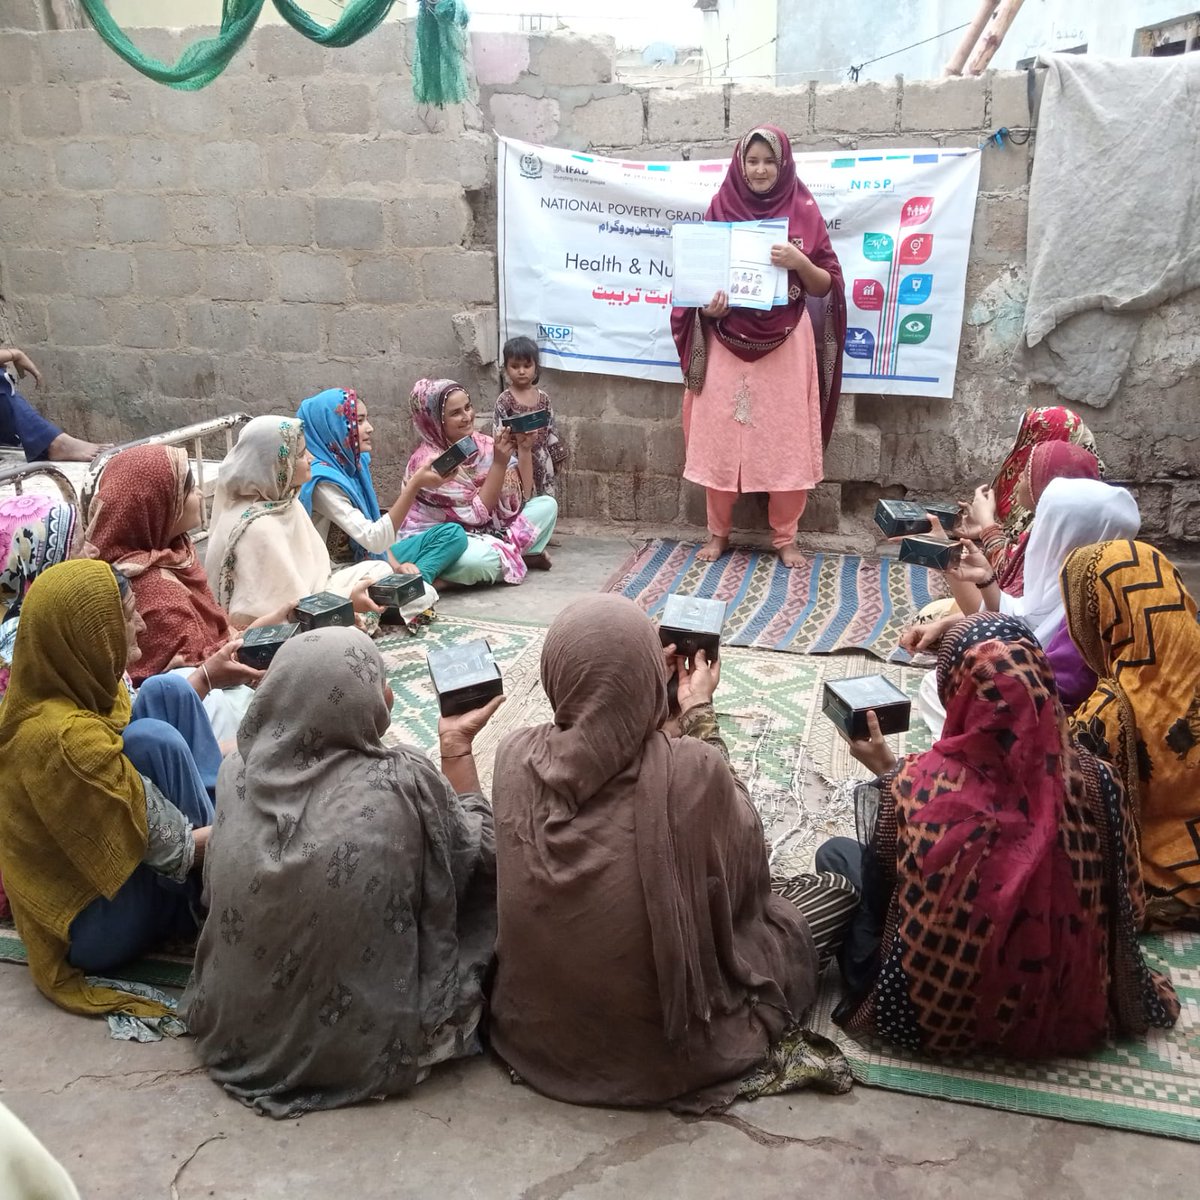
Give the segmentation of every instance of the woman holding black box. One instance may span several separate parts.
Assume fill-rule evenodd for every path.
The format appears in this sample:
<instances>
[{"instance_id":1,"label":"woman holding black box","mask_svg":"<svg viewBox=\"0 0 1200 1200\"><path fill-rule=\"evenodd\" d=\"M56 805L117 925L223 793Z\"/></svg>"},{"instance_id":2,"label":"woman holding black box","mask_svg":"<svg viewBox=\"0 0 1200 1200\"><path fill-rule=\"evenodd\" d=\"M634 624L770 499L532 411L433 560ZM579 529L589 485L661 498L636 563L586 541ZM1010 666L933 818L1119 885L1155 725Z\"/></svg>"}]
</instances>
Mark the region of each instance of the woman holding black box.
<instances>
[{"instance_id":1,"label":"woman holding black box","mask_svg":"<svg viewBox=\"0 0 1200 1200\"><path fill-rule=\"evenodd\" d=\"M685 378L683 422L687 451L684 478L706 487L709 540L697 557L714 562L726 551L732 529L732 511L739 492L767 492L774 545L784 566L793 567L802 560L794 539L809 491L823 478L823 448L831 434L839 394L846 316L842 271L815 199L799 179L790 144L782 130L768 124L751 130L737 145L724 182L704 216L709 221L747 221L787 218L789 240L772 248L772 263L788 271L787 303L763 311L739 307L721 290L704 309L676 308L672 314L672 328Z\"/></svg>"},{"instance_id":2,"label":"woman holding black box","mask_svg":"<svg viewBox=\"0 0 1200 1200\"><path fill-rule=\"evenodd\" d=\"M1073 740L1046 657L1025 624L1002 614L981 614L959 620L944 641L935 677L947 715L943 736L930 750L896 761L878 731L851 745L854 756L879 775L874 788L859 796L861 840L835 838L817 852L817 869L840 872L858 884L864 900L843 946L841 962L849 993L833 1017L851 1033L875 1035L937 1058L990 1050L1025 1057L1084 1054L1102 1045L1111 1030L1130 1036L1174 1025L1180 1004L1168 979L1147 969L1137 941L1146 899L1138 858L1137 816L1116 772Z\"/></svg>"},{"instance_id":3,"label":"woman holding black box","mask_svg":"<svg viewBox=\"0 0 1200 1200\"><path fill-rule=\"evenodd\" d=\"M495 438L474 431L474 405L462 385L450 379L419 379L414 386L411 401L414 427L423 440L408 461L406 488L415 480L421 481L403 527L405 533L420 534L446 527L461 528L467 536L467 549L442 575L447 581L466 585L480 583L521 583L530 568L548 570L551 564L546 548L557 521L557 503L552 495L539 495L524 501L520 478L511 465L517 442L511 430L502 429ZM443 475L432 472L432 465L465 438L474 442L474 451Z\"/></svg>"}]
</instances>

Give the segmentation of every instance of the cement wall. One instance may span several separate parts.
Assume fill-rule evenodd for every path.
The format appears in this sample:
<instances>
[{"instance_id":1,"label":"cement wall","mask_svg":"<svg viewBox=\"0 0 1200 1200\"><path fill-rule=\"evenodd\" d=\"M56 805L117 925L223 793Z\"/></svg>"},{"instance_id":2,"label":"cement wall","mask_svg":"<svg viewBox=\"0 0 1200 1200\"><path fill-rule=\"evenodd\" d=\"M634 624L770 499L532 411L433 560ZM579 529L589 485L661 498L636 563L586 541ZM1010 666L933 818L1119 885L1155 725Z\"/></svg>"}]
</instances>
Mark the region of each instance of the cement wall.
<instances>
[{"instance_id":1,"label":"cement wall","mask_svg":"<svg viewBox=\"0 0 1200 1200\"><path fill-rule=\"evenodd\" d=\"M155 85L122 65L90 31L0 35L7 88L0 105L7 150L0 188L0 334L28 348L46 371L46 409L81 434L112 440L230 410L290 411L299 399L331 384L353 385L367 398L382 433L376 465L383 485L394 483L411 444L406 395L421 374L457 375L488 408L496 389L493 143L488 130L648 159L725 154L740 131L765 118L785 125L800 148L978 144L993 127L1021 128L1029 121L1023 75L926 83L815 85L776 90L634 91L612 82L611 43L560 36L477 35L473 41L479 100L442 113L415 108L410 93L411 24L387 23L356 48L325 52L284 28L262 28L224 76L199 93L181 93ZM846 396L822 483L803 524L830 538L865 538L870 507L879 492L959 493L990 473L1026 404L1054 400L1019 381L1009 364L1023 306L1029 145L985 152L957 388L953 401ZM681 483L680 388L622 379L546 372L574 456L561 498L568 516L656 525L703 523L699 490ZM1114 474L1140 481L1148 533L1200 540L1200 432L1196 418L1199 296L1193 295L1148 317L1127 387L1106 410L1087 413ZM195 34L140 30L136 40L170 61ZM748 497L742 523L762 527L760 505Z\"/></svg>"}]
</instances>

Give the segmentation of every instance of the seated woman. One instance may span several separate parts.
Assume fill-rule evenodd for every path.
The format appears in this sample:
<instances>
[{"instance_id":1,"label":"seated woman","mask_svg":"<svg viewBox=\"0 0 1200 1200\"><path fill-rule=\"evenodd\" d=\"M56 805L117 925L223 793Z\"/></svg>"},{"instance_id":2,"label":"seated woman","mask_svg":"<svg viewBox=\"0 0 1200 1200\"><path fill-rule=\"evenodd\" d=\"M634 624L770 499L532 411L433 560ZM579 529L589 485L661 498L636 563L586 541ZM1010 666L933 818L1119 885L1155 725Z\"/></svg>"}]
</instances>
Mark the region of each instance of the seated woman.
<instances>
[{"instance_id":1,"label":"seated woman","mask_svg":"<svg viewBox=\"0 0 1200 1200\"><path fill-rule=\"evenodd\" d=\"M1033 523L1025 556L1023 596L1013 597L1000 591L995 572L975 547L964 541L963 563L947 573L960 605L965 612L996 611L1023 618L1043 648L1053 647L1055 676L1072 684L1072 689L1090 687L1091 675L1079 671L1078 655L1060 637L1065 615L1058 579L1067 557L1077 547L1112 538L1136 536L1141 519L1135 500L1126 489L1087 479L1058 479L1050 482L1039 500L1037 518ZM945 718L933 673L927 674L918 694L918 711L937 738ZM907 649L929 649L958 618L950 616L907 630L900 644ZM1081 693L1069 697L1072 705L1082 700Z\"/></svg>"},{"instance_id":2,"label":"seated woman","mask_svg":"<svg viewBox=\"0 0 1200 1200\"><path fill-rule=\"evenodd\" d=\"M294 638L281 649L242 725L237 752L224 763L218 787L218 814L204 870L210 915L200 938L194 972L183 1002L200 1059L230 1094L259 1111L280 1119L408 1090L440 1062L478 1053L484 974L491 961L495 936L494 844L491 812L480 790L471 743L501 702L439 723L443 773L415 748L384 746L392 702L378 650L359 630L330 628Z\"/></svg>"},{"instance_id":3,"label":"seated woman","mask_svg":"<svg viewBox=\"0 0 1200 1200\"><path fill-rule=\"evenodd\" d=\"M1029 409L1022 415L1016 439L992 484L978 487L971 503L959 502L965 510L956 529L957 536L981 542L984 555L996 574L999 588L1009 595L1020 596L1023 590L1024 560L1036 501L1047 483L1054 478L1103 479L1106 468L1098 456L1093 435L1078 415L1062 406ZM917 618L922 623L963 614L954 596L927 604ZM935 536L946 536L935 518ZM1054 447L1056 452L1048 456L1043 448ZM1040 458L1036 467L1031 461L1036 452Z\"/></svg>"},{"instance_id":4,"label":"seated woman","mask_svg":"<svg viewBox=\"0 0 1200 1200\"><path fill-rule=\"evenodd\" d=\"M555 620L546 636L541 663L542 683L554 709L554 723L510 734L497 752L494 789L500 925L489 1039L520 1079L553 1098L579 1104L658 1105L702 1110L760 1090L746 1079L772 1057L776 1067L805 1058L804 1076L845 1091L837 1049L797 1027L815 997L819 950L802 909L772 892L762 824L744 786L729 766L710 701L720 673L700 655L690 669L678 667L681 738L661 732L668 713L667 668L656 631L646 616L626 598L606 595L576 601ZM827 893L809 889L813 910L827 918L831 899L841 908L841 919L826 930L831 952L857 899L841 881Z\"/></svg>"},{"instance_id":5,"label":"seated woman","mask_svg":"<svg viewBox=\"0 0 1200 1200\"><path fill-rule=\"evenodd\" d=\"M386 560L396 572L422 575L427 585L433 585L467 548L464 531L447 526L396 539L420 487L438 478L434 472L422 479L408 479L388 513L381 513L370 471L374 427L367 418L367 406L352 390L333 387L303 401L296 416L302 421L308 450L313 459L310 478L301 488L299 498L328 547L332 561Z\"/></svg>"},{"instance_id":6,"label":"seated woman","mask_svg":"<svg viewBox=\"0 0 1200 1200\"><path fill-rule=\"evenodd\" d=\"M183 685L178 690L191 696L190 730L181 730L131 708L121 673L136 662L141 621L116 572L105 563L75 559L43 571L26 596L8 691L0 718L0 868L36 986L50 999L67 1010L88 1014L123 1012L138 1016L164 1016L161 1004L88 982L83 973L108 973L167 938L195 931L192 906L199 898L198 882L190 873L202 856L213 811L186 734L210 734L197 697Z\"/></svg>"},{"instance_id":7,"label":"seated woman","mask_svg":"<svg viewBox=\"0 0 1200 1200\"><path fill-rule=\"evenodd\" d=\"M413 424L423 442L408 460L405 487L416 487L415 498L403 527L405 532L416 533L446 527L460 527L468 536L468 546L455 563L442 573L447 581L465 585L501 582L519 584L530 567L549 570L550 560L545 550L557 521L557 503L551 495L541 495L524 502L519 473L509 469L516 445L512 432L505 428L494 438L475 431L472 401L460 384L448 379L421 379L414 386L412 397ZM473 437L478 451L444 478L431 469L430 464L456 442L467 436Z\"/></svg>"},{"instance_id":8,"label":"seated woman","mask_svg":"<svg viewBox=\"0 0 1200 1200\"><path fill-rule=\"evenodd\" d=\"M1069 442L1049 441L1035 445L1028 456L1013 493L1016 506L1029 517L1020 533L1012 538L998 522L995 494L992 489L981 489L966 518L966 527L981 544L983 553L997 577L997 583L1002 592L1015 596L1023 596L1025 562L1031 528L1035 522L1037 505L1048 484L1055 479L1080 479L1099 480L1102 465L1091 450Z\"/></svg>"},{"instance_id":9,"label":"seated woman","mask_svg":"<svg viewBox=\"0 0 1200 1200\"><path fill-rule=\"evenodd\" d=\"M311 464L300 419L267 416L251 419L222 464L214 502L205 562L208 581L219 604L227 611L233 624L243 627L309 595L328 590L351 599L358 613L369 614L382 611L366 594L371 583L394 570L387 561L368 558L333 572L326 544L297 497L311 475ZM437 594L426 584L425 596L412 604L409 613L419 612L436 603Z\"/></svg>"},{"instance_id":10,"label":"seated woman","mask_svg":"<svg viewBox=\"0 0 1200 1200\"><path fill-rule=\"evenodd\" d=\"M1147 883L1147 924L1157 928L1176 926L1200 929L1200 850L1196 844L1200 818L1200 638L1196 604L1169 559L1143 542L1123 540L1079 548L1067 560L1061 579L1070 635L1099 679L1096 690L1074 714L1073 725L1081 743L1116 766L1134 810L1140 813L1142 869Z\"/></svg>"},{"instance_id":11,"label":"seated woman","mask_svg":"<svg viewBox=\"0 0 1200 1200\"><path fill-rule=\"evenodd\" d=\"M874 1035L939 1058L982 1050L1026 1057L1085 1054L1102 1044L1110 1030L1133 1035L1174 1024L1180 1004L1169 981L1146 966L1137 941L1144 896L1137 855L1137 819L1123 786L1109 767L1073 743L1045 656L1025 625L1011 617L982 613L959 621L944 641L937 672L939 692L948 714L942 739L930 750L896 762L872 719L873 737L851 744L854 756L881 776L861 804L869 829L866 848L844 837L820 848L817 869L840 871L860 883L864 904L842 950L849 993L834 1018L852 1033Z\"/></svg>"},{"instance_id":12,"label":"seated woman","mask_svg":"<svg viewBox=\"0 0 1200 1200\"><path fill-rule=\"evenodd\" d=\"M23 599L32 582L42 571L79 553L83 543L76 505L44 496L26 494L0 500L0 604L5 607L0 622L0 700L6 692Z\"/></svg>"},{"instance_id":13,"label":"seated woman","mask_svg":"<svg viewBox=\"0 0 1200 1200\"><path fill-rule=\"evenodd\" d=\"M261 678L263 673L242 665L235 656L240 640L212 595L189 531L199 525L202 499L193 479L186 453L176 446L146 445L123 450L109 461L100 477L85 537L85 552L117 567L130 579L139 612L147 628L141 638L142 655L129 673L138 685L151 676L177 669L187 676L202 697L217 738L230 739L253 694L248 686ZM250 624L269 624L288 615L282 609Z\"/></svg>"},{"instance_id":14,"label":"seated woman","mask_svg":"<svg viewBox=\"0 0 1200 1200\"><path fill-rule=\"evenodd\" d=\"M982 490L990 492L994 509L993 518L1009 543L1015 543L1032 522L1033 511L1020 491L1020 481L1027 471L1029 458L1038 445L1064 443L1082 448L1097 461L1097 477L1104 478L1104 465L1098 456L1094 436L1078 415L1064 406L1029 408L1022 416L1014 443L1001 466L991 488Z\"/></svg>"}]
</instances>

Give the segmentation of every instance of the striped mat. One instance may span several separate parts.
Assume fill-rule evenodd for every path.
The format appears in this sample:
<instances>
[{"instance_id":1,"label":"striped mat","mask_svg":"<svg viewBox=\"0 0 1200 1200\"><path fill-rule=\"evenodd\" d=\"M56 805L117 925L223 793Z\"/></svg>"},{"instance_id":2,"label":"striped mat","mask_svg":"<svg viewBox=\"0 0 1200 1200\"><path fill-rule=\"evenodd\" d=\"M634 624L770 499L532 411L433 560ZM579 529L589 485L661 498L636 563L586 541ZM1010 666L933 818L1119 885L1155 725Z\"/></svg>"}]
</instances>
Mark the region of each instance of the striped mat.
<instances>
[{"instance_id":1,"label":"striped mat","mask_svg":"<svg viewBox=\"0 0 1200 1200\"><path fill-rule=\"evenodd\" d=\"M715 563L697 561L698 545L655 538L638 549L611 580L607 590L631 598L651 616L660 614L667 595L675 591L729 602L723 644L808 654L822 654L861 649L887 661L908 662L908 655L896 648L900 633L922 607L946 594L941 574L890 559L817 553L805 556L803 564L790 570L782 566L774 552L744 548L732 550Z\"/></svg>"}]
</instances>

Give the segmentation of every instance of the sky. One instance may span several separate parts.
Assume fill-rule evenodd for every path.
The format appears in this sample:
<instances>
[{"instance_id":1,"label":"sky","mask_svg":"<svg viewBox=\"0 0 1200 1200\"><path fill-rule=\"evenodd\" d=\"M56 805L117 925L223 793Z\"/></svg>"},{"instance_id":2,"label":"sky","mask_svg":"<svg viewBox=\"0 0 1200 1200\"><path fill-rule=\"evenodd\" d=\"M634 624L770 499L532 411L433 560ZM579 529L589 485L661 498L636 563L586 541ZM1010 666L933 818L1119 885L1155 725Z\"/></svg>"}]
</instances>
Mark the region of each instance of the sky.
<instances>
[{"instance_id":1,"label":"sky","mask_svg":"<svg viewBox=\"0 0 1200 1200\"><path fill-rule=\"evenodd\" d=\"M701 40L702 16L690 0L589 0L468 0L472 27L482 31L498 28L516 28L516 17L522 13L558 14L570 28L583 32L609 33L623 46L644 46L659 40L677 46L697 46Z\"/></svg>"}]
</instances>

